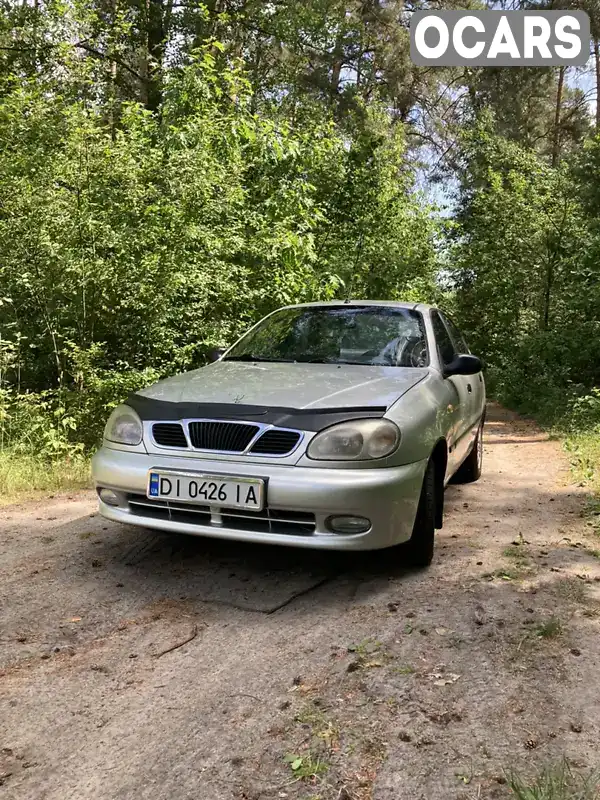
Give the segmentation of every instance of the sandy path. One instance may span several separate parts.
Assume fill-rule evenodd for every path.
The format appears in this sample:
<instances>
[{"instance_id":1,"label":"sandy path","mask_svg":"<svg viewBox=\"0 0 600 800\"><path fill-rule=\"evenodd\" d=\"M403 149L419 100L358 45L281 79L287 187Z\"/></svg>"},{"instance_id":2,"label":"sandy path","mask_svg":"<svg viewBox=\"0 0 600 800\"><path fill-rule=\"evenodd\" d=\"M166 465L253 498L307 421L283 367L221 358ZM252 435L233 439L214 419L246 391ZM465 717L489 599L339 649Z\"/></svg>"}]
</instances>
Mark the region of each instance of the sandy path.
<instances>
[{"instance_id":1,"label":"sandy path","mask_svg":"<svg viewBox=\"0 0 600 800\"><path fill-rule=\"evenodd\" d=\"M108 523L95 516L91 492L2 510L0 526L0 796L13 799L260 800L401 800L509 797L502 771L513 766L527 771L565 754L583 767L596 765L600 721L600 569L600 539L581 516L584 492L567 484L566 464L559 445L507 412L492 407L486 430L484 477L475 485L448 488L446 524L440 534L435 562L427 572L406 572L388 557L353 558L161 536Z\"/></svg>"}]
</instances>

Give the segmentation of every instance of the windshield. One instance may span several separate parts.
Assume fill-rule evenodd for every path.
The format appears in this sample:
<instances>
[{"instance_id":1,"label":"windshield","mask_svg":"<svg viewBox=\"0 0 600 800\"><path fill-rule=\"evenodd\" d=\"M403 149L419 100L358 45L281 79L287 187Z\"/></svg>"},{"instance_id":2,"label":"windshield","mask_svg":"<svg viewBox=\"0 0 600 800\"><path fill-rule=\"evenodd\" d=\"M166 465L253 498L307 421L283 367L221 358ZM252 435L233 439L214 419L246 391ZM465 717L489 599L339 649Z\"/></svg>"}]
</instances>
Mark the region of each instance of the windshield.
<instances>
[{"instance_id":1,"label":"windshield","mask_svg":"<svg viewBox=\"0 0 600 800\"><path fill-rule=\"evenodd\" d=\"M276 361L417 367L428 366L429 360L423 318L419 312L398 307L345 305L341 306L307 307L283 309L268 317L239 341L227 354L224 360Z\"/></svg>"}]
</instances>

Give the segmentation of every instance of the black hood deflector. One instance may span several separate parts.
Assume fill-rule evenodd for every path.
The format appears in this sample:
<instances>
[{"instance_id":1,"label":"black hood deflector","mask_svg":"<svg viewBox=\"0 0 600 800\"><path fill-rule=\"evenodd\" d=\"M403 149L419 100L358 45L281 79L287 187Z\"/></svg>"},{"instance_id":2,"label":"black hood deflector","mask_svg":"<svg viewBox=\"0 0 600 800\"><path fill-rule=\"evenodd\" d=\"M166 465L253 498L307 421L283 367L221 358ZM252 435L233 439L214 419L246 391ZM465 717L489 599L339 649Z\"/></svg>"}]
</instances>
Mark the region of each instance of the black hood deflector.
<instances>
[{"instance_id":1,"label":"black hood deflector","mask_svg":"<svg viewBox=\"0 0 600 800\"><path fill-rule=\"evenodd\" d=\"M382 418L388 408L384 406L367 406L339 408L298 409L282 407L271 407L230 403L174 402L159 400L138 394L131 394L126 401L138 414L143 421L171 421L203 418L219 420L229 420L252 421L288 428L317 432L333 424L355 419Z\"/></svg>"}]
</instances>

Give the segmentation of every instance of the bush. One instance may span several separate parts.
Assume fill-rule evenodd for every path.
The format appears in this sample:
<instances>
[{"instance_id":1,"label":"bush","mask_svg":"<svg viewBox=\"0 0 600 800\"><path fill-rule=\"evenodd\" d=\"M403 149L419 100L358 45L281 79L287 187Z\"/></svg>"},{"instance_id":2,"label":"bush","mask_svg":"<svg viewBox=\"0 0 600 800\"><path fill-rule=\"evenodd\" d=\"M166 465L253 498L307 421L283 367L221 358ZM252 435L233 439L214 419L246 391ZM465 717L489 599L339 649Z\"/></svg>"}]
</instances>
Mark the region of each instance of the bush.
<instances>
[{"instance_id":1,"label":"bush","mask_svg":"<svg viewBox=\"0 0 600 800\"><path fill-rule=\"evenodd\" d=\"M100 444L105 423L113 408L126 399L129 394L158 380L160 376L157 371L150 368L138 371L130 369L118 372L93 368L88 361L86 365L87 371L78 374L78 385L37 393L19 393L6 389L0 391L0 452L9 451L15 456L34 455L39 461L54 462L67 459L80 459Z\"/></svg>"},{"instance_id":2,"label":"bush","mask_svg":"<svg viewBox=\"0 0 600 800\"><path fill-rule=\"evenodd\" d=\"M593 388L590 393L575 397L569 403L567 414L568 424L571 431L578 433L596 434L600 435L600 388Z\"/></svg>"},{"instance_id":3,"label":"bush","mask_svg":"<svg viewBox=\"0 0 600 800\"><path fill-rule=\"evenodd\" d=\"M76 423L74 418L59 401L54 392L15 394L5 389L0 396L0 451L5 452L10 451L14 455L34 455L41 460L56 461L69 457L81 457L84 449L83 443L72 440L69 434L76 430Z\"/></svg>"}]
</instances>

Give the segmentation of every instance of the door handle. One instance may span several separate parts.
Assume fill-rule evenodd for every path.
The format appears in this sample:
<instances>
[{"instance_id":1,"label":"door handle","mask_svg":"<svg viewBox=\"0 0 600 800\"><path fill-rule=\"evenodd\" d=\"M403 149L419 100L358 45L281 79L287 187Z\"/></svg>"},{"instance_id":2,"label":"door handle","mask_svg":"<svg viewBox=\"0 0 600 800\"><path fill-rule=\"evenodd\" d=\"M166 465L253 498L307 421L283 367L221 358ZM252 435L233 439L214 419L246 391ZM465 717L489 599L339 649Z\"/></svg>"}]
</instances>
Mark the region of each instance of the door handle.
<instances>
[{"instance_id":1,"label":"door handle","mask_svg":"<svg viewBox=\"0 0 600 800\"><path fill-rule=\"evenodd\" d=\"M472 391L472 387L470 383L467 384L467 389L468 393L471 393Z\"/></svg>"}]
</instances>

